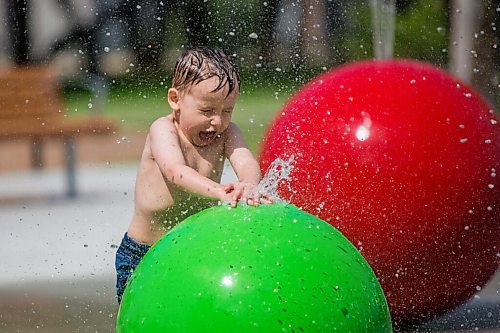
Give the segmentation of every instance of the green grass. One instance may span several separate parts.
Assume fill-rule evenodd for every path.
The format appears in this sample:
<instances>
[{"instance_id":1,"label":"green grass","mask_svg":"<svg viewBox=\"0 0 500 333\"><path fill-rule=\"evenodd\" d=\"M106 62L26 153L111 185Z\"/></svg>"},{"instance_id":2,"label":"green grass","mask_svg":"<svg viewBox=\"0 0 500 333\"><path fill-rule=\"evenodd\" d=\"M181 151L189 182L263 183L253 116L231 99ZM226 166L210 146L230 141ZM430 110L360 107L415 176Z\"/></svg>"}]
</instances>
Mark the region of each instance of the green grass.
<instances>
[{"instance_id":1,"label":"green grass","mask_svg":"<svg viewBox=\"0 0 500 333\"><path fill-rule=\"evenodd\" d=\"M129 82L112 86L102 110L106 114L119 120L125 130L146 130L154 120L171 112L170 108L166 100L166 87L159 81L156 83L145 83ZM253 86L242 90L233 115L233 121L239 125L251 150L256 154L266 130L276 113L282 106L293 90L290 85L282 85L275 89L270 84L252 85ZM66 88L65 93L66 107L69 115L75 117L93 112L97 107L93 102L89 93L83 90Z\"/></svg>"}]
</instances>

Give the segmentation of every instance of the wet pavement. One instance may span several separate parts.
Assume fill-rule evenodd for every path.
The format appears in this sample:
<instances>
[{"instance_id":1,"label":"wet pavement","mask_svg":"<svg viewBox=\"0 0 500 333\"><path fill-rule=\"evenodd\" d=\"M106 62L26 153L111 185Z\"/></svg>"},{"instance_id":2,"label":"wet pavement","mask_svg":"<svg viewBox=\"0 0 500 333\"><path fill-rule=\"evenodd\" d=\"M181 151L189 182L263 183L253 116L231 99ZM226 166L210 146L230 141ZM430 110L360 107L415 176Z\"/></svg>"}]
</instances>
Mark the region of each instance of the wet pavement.
<instances>
[{"instance_id":1,"label":"wet pavement","mask_svg":"<svg viewBox=\"0 0 500 333\"><path fill-rule=\"evenodd\" d=\"M104 163L79 167L77 180L80 192L77 198L69 199L64 196L65 188L64 172L57 169L35 171L10 172L0 174L0 214L3 227L0 236L0 252L2 256L0 267L0 332L113 332L116 318L117 305L114 298L114 254L123 234L127 227L133 211L133 189L137 165L133 163L127 164ZM438 332L461 331L500 332L500 272L496 273L488 285L466 304L434 321L423 326L405 329L412 332ZM234 174L227 172L225 176L226 181L234 178Z\"/></svg>"}]
</instances>

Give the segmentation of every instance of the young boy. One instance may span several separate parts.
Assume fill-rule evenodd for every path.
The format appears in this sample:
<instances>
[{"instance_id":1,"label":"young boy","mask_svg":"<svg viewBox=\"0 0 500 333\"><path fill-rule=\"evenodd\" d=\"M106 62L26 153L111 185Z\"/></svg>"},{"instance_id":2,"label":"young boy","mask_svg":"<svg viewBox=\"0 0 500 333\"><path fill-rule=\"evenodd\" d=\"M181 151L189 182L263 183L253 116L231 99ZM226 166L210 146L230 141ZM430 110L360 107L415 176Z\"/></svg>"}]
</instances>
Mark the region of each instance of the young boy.
<instances>
[{"instance_id":1,"label":"young boy","mask_svg":"<svg viewBox=\"0 0 500 333\"><path fill-rule=\"evenodd\" d=\"M219 202L227 202L234 206L241 200L250 205L272 202L272 198L258 192L257 187L261 177L259 165L245 144L240 130L231 120L232 113L238 97L240 85L237 70L230 58L219 50L203 47L188 50L177 60L172 85L167 96L172 113L153 122L147 136L138 171L135 189L135 211L130 225L116 253L117 287L118 302L120 302L126 283L132 272L152 245L175 225L191 215ZM227 156L238 178L239 183L231 183L225 186L220 184L224 161Z\"/></svg>"}]
</instances>

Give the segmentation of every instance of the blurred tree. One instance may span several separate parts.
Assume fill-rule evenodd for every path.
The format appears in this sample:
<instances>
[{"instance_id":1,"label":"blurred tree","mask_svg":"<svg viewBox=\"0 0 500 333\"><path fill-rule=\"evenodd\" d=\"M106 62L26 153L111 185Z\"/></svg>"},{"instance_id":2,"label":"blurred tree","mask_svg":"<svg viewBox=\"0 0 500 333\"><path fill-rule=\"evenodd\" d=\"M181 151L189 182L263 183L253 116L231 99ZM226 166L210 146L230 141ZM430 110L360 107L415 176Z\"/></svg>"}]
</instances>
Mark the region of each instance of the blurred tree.
<instances>
[{"instance_id":1,"label":"blurred tree","mask_svg":"<svg viewBox=\"0 0 500 333\"><path fill-rule=\"evenodd\" d=\"M280 21L288 32L296 32L295 41L287 51L290 55L291 64L296 68L327 66L344 62L344 42L349 9L354 1L347 2L342 0L266 0L260 10L260 48L264 65L269 65L276 61L276 52L280 52L283 47L276 47L282 42L277 34L280 15L286 17ZM289 12L292 8L298 8L298 20L295 20L295 16Z\"/></svg>"},{"instance_id":2,"label":"blurred tree","mask_svg":"<svg viewBox=\"0 0 500 333\"><path fill-rule=\"evenodd\" d=\"M187 43L189 47L204 45L210 45L209 26L209 9L206 1L202 0L185 0L180 2L180 7L183 11L184 19L186 27Z\"/></svg>"},{"instance_id":3,"label":"blurred tree","mask_svg":"<svg viewBox=\"0 0 500 333\"><path fill-rule=\"evenodd\" d=\"M351 11L353 7L354 1L332 0L327 0L326 5L326 9L327 13L326 17L327 23L327 33L328 37L327 42L330 49L330 56L333 64L340 64L346 62L346 44L345 39L350 28L350 24L348 20L349 16L349 11Z\"/></svg>"},{"instance_id":4,"label":"blurred tree","mask_svg":"<svg viewBox=\"0 0 500 333\"><path fill-rule=\"evenodd\" d=\"M129 44L136 55L136 60L139 70L149 72L159 70L162 58L165 35L165 5L163 1L155 0L144 1L134 0L128 0L124 16L127 23L129 38Z\"/></svg>"},{"instance_id":5,"label":"blurred tree","mask_svg":"<svg viewBox=\"0 0 500 333\"><path fill-rule=\"evenodd\" d=\"M449 70L457 76L470 83L492 103L500 110L500 0L469 1L465 0L452 0L450 5L451 17L451 29Z\"/></svg>"},{"instance_id":6,"label":"blurred tree","mask_svg":"<svg viewBox=\"0 0 500 333\"><path fill-rule=\"evenodd\" d=\"M305 63L307 67L317 67L322 65L324 66L330 57L327 45L327 23L326 19L327 15L326 10L326 5L324 0L304 0L302 3L302 20L300 38L301 51L300 55L300 59Z\"/></svg>"},{"instance_id":7,"label":"blurred tree","mask_svg":"<svg viewBox=\"0 0 500 333\"><path fill-rule=\"evenodd\" d=\"M262 58L262 62L266 65L272 63L272 56L275 51L276 35L276 28L280 0L269 0L264 2L262 7L260 9L261 24L260 25L260 35L259 44L260 51Z\"/></svg>"},{"instance_id":8,"label":"blurred tree","mask_svg":"<svg viewBox=\"0 0 500 333\"><path fill-rule=\"evenodd\" d=\"M464 0L453 0L451 4L451 33L449 57L449 67L450 71L465 81L471 82L474 58L477 57L477 51L475 51L475 33L478 33L480 25L479 14L481 14L482 6L481 2Z\"/></svg>"},{"instance_id":9,"label":"blurred tree","mask_svg":"<svg viewBox=\"0 0 500 333\"><path fill-rule=\"evenodd\" d=\"M30 60L30 56L29 52L30 46L30 36L28 24L28 18L30 10L29 1L27 0L11 0L7 2L7 9L8 15L9 39L12 46L12 52L14 63L19 64L27 64Z\"/></svg>"},{"instance_id":10,"label":"blurred tree","mask_svg":"<svg viewBox=\"0 0 500 333\"><path fill-rule=\"evenodd\" d=\"M210 17L207 1L201 0L126 0L128 9L125 12L130 38L130 42L137 56L137 62L140 70L148 72L158 71L161 67L162 56L164 52L165 40L173 37L166 32L166 17L167 11L176 11L171 19L175 20L174 24L181 24L184 28L183 36L187 42L182 44L188 47L203 45L212 45L213 42L210 37L209 24ZM174 17L177 15L181 17Z\"/></svg>"},{"instance_id":11,"label":"blurred tree","mask_svg":"<svg viewBox=\"0 0 500 333\"><path fill-rule=\"evenodd\" d=\"M163 57L165 50L165 41L173 36L167 36L166 21L167 12L176 12L171 18L177 24L181 23L185 28L183 34L187 41L188 46L209 44L210 39L208 29L208 11L207 2L202 0L88 0L95 14L91 24L80 24L79 20L73 20L77 15L75 8L75 0L58 0L66 9L70 17L75 23L65 37L55 43L54 47L55 51L61 50L73 42L78 42L83 45L89 58L90 71L98 70L98 61L104 52L115 49L123 50L130 47L136 57L136 69L145 72L157 72L162 66Z\"/></svg>"},{"instance_id":12,"label":"blurred tree","mask_svg":"<svg viewBox=\"0 0 500 333\"><path fill-rule=\"evenodd\" d=\"M406 10L412 6L415 2L415 0L397 0L395 1L396 9L398 12L402 12Z\"/></svg>"},{"instance_id":13,"label":"blurred tree","mask_svg":"<svg viewBox=\"0 0 500 333\"><path fill-rule=\"evenodd\" d=\"M472 84L479 89L485 97L489 99L491 103L495 105L496 110L500 113L500 0L489 0L481 2L483 5L479 29L476 40L477 58L475 58L475 66L473 70L472 80Z\"/></svg>"}]
</instances>

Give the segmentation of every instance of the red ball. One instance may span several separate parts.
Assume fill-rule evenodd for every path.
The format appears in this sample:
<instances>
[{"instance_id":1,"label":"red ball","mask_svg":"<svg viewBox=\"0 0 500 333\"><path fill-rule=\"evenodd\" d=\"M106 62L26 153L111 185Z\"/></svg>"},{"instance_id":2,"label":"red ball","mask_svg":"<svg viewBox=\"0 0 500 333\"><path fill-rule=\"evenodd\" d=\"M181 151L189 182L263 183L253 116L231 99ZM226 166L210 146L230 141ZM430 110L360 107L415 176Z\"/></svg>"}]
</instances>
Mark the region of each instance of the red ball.
<instances>
[{"instance_id":1,"label":"red ball","mask_svg":"<svg viewBox=\"0 0 500 333\"><path fill-rule=\"evenodd\" d=\"M264 140L260 158L263 173L276 158L288 159L293 154L294 162L289 181L283 181L277 189L281 197L335 226L360 250L379 278L390 306L392 317L398 321L411 321L439 314L464 302L486 283L498 267L500 248L500 174L500 130L492 108L472 88L432 65L414 61L371 61L349 64L327 72L308 83L290 99L270 128Z\"/></svg>"}]
</instances>

